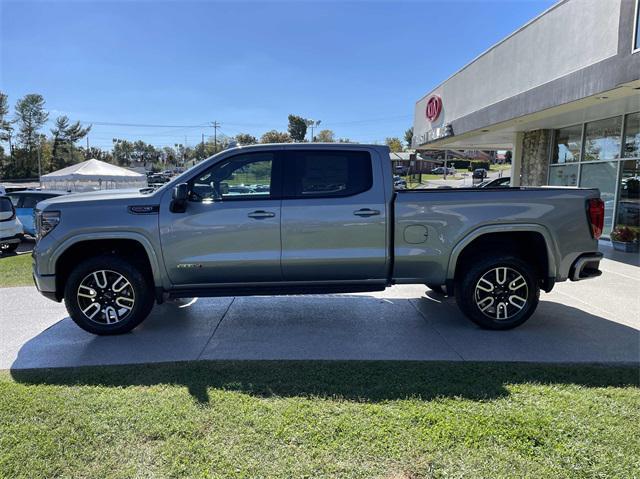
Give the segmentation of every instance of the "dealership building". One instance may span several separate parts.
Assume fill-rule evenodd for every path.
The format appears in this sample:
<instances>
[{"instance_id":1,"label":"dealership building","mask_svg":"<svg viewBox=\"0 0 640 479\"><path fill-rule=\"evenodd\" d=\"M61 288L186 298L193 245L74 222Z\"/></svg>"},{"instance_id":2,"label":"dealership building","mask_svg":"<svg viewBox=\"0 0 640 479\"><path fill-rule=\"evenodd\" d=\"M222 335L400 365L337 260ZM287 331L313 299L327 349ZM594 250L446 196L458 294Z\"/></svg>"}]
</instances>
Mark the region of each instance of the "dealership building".
<instances>
[{"instance_id":1,"label":"dealership building","mask_svg":"<svg viewBox=\"0 0 640 479\"><path fill-rule=\"evenodd\" d=\"M605 236L617 225L640 227L640 24L638 0L562 0L479 56L419 100L415 105L413 147L419 150L447 149L464 150L512 150L511 184L515 186L553 185L599 187L606 207Z\"/></svg>"}]
</instances>

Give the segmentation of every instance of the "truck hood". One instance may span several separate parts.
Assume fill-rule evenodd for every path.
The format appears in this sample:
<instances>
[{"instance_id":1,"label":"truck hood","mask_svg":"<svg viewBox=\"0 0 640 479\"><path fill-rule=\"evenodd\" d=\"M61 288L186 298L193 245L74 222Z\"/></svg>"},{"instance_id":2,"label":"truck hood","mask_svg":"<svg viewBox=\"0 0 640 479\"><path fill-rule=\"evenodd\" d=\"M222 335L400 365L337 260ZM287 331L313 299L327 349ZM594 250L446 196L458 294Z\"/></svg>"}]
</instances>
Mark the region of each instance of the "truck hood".
<instances>
[{"instance_id":1,"label":"truck hood","mask_svg":"<svg viewBox=\"0 0 640 479\"><path fill-rule=\"evenodd\" d=\"M120 189L118 190L103 190L91 192L77 193L52 198L38 203L39 209L43 210L47 208L54 208L58 206L67 206L92 202L117 202L131 200L144 199L153 204L153 194L145 194L141 193L141 189ZM137 200L135 203L139 203Z\"/></svg>"}]
</instances>

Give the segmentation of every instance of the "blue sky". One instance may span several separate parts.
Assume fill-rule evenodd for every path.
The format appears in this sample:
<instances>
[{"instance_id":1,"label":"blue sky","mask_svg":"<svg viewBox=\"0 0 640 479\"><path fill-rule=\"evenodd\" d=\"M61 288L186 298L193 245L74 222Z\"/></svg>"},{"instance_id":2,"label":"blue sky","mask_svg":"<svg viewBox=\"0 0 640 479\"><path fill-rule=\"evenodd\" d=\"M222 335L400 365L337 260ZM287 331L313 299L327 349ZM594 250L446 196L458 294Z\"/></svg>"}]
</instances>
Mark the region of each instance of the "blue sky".
<instances>
[{"instance_id":1,"label":"blue sky","mask_svg":"<svg viewBox=\"0 0 640 479\"><path fill-rule=\"evenodd\" d=\"M319 119L338 136L364 142L384 141L386 136L400 136L412 122L413 105L419 98L479 54L550 6L551 0L380 2L307 1L303 2L260 2L42 1L38 2L0 0L0 89L8 94L11 105L26 93L36 92L44 95L51 120L60 114L95 124L89 138L92 145L110 147L112 137L142 139L158 146L200 142L201 134L212 135L213 129L202 125L215 120L222 123L221 131L229 136L244 131L258 136L268 129L286 130L288 113ZM99 123L162 125L150 127L105 125Z\"/></svg>"}]
</instances>

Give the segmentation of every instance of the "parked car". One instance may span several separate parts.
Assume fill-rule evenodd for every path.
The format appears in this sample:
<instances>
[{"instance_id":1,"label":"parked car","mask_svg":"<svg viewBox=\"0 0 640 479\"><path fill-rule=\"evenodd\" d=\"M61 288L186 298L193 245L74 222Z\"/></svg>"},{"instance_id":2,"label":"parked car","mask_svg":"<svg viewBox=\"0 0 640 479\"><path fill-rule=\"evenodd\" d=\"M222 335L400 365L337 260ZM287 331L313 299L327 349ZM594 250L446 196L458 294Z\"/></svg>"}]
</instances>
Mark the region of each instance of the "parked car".
<instances>
[{"instance_id":1,"label":"parked car","mask_svg":"<svg viewBox=\"0 0 640 479\"><path fill-rule=\"evenodd\" d=\"M471 176L475 179L483 179L487 177L488 173L486 169L482 168L475 168Z\"/></svg>"},{"instance_id":2,"label":"parked car","mask_svg":"<svg viewBox=\"0 0 640 479\"><path fill-rule=\"evenodd\" d=\"M2 185L0 185L0 196L6 195L7 192L6 191L5 187Z\"/></svg>"},{"instance_id":3,"label":"parked car","mask_svg":"<svg viewBox=\"0 0 640 479\"><path fill-rule=\"evenodd\" d=\"M23 226L25 233L31 236L36 236L36 230L34 220L34 209L38 202L64 195L70 194L64 191L44 190L24 190L20 191L12 192L7 195L11 200L16 210L16 214Z\"/></svg>"},{"instance_id":4,"label":"parked car","mask_svg":"<svg viewBox=\"0 0 640 479\"><path fill-rule=\"evenodd\" d=\"M400 165L395 165L394 168L393 172L397 175L399 175L404 176L408 174L409 168L408 166Z\"/></svg>"},{"instance_id":5,"label":"parked car","mask_svg":"<svg viewBox=\"0 0 640 479\"><path fill-rule=\"evenodd\" d=\"M536 310L540 289L550 292L557 281L590 279L599 275L598 239L603 229L604 207L597 189L532 188L395 190L388 147L352 144L301 144L257 145L228 149L200 163L158 190L99 192L53 198L38 204L38 239L33 252L33 274L38 290L49 299L64 301L70 315L79 327L96 334L120 334L140 325L156 303L172 297L338 293L379 291L394 284L425 284L433 289L444 285L468 318L485 329L509 329L524 323ZM260 175L259 183L270 183L269 194L229 194L222 186L238 172Z\"/></svg>"},{"instance_id":6,"label":"parked car","mask_svg":"<svg viewBox=\"0 0 640 479\"><path fill-rule=\"evenodd\" d=\"M407 188L407 184L406 180L399 178L401 179L394 180L394 187L397 189L405 189Z\"/></svg>"},{"instance_id":7,"label":"parked car","mask_svg":"<svg viewBox=\"0 0 640 479\"><path fill-rule=\"evenodd\" d=\"M445 171L445 167L437 167L433 169L432 168L431 174L444 175ZM447 167L446 170L447 174L453 175L456 171L454 167Z\"/></svg>"},{"instance_id":8,"label":"parked car","mask_svg":"<svg viewBox=\"0 0 640 479\"><path fill-rule=\"evenodd\" d=\"M23 227L16 214L16 211L10 198L6 196L0 196L0 252L11 252L16 250L22 240L23 234Z\"/></svg>"},{"instance_id":9,"label":"parked car","mask_svg":"<svg viewBox=\"0 0 640 479\"><path fill-rule=\"evenodd\" d=\"M480 188L501 188L510 186L510 177L495 178L497 179L486 180L476 185L475 187Z\"/></svg>"}]
</instances>

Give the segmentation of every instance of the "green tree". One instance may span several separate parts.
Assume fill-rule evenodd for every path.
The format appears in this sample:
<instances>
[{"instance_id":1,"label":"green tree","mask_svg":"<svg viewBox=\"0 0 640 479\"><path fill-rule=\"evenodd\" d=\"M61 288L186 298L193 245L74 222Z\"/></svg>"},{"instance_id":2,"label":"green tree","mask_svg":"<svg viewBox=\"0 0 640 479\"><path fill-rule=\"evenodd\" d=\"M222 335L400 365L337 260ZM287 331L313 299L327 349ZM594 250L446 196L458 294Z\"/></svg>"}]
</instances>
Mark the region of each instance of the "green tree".
<instances>
[{"instance_id":1,"label":"green tree","mask_svg":"<svg viewBox=\"0 0 640 479\"><path fill-rule=\"evenodd\" d=\"M112 141L113 145L112 154L115 161L117 165L124 166L129 166L130 162L132 161L134 148L132 143L126 140L114 138Z\"/></svg>"},{"instance_id":2,"label":"green tree","mask_svg":"<svg viewBox=\"0 0 640 479\"><path fill-rule=\"evenodd\" d=\"M402 143L400 139L396 137L389 137L385 139L385 144L390 148L391 152L399 152L403 151L403 148Z\"/></svg>"},{"instance_id":3,"label":"green tree","mask_svg":"<svg viewBox=\"0 0 640 479\"><path fill-rule=\"evenodd\" d=\"M299 116L293 115L288 115L288 132L291 139L296 142L304 142L307 130L307 124L305 119Z\"/></svg>"},{"instance_id":4,"label":"green tree","mask_svg":"<svg viewBox=\"0 0 640 479\"><path fill-rule=\"evenodd\" d=\"M53 136L52 165L54 170L60 169L78 162L82 161L83 156L78 148L76 148L75 143L86 137L91 129L91 125L85 128L82 127L79 121L71 124L67 116L61 116L56 119L54 128L50 130Z\"/></svg>"},{"instance_id":5,"label":"green tree","mask_svg":"<svg viewBox=\"0 0 640 479\"><path fill-rule=\"evenodd\" d=\"M319 132L315 139L315 141L327 143L331 143L335 142L335 136L333 131L328 129L324 129Z\"/></svg>"},{"instance_id":6,"label":"green tree","mask_svg":"<svg viewBox=\"0 0 640 479\"><path fill-rule=\"evenodd\" d=\"M0 142L9 142L9 154L11 154L11 140L13 129L11 122L5 118L9 114L8 95L0 91Z\"/></svg>"},{"instance_id":7,"label":"green tree","mask_svg":"<svg viewBox=\"0 0 640 479\"><path fill-rule=\"evenodd\" d=\"M256 137L247 133L240 133L235 136L235 140L238 144L239 145L250 145L258 143L258 141Z\"/></svg>"},{"instance_id":8,"label":"green tree","mask_svg":"<svg viewBox=\"0 0 640 479\"><path fill-rule=\"evenodd\" d=\"M404 134L404 139L407 145L407 148L411 148L412 146L413 132L413 127L407 129Z\"/></svg>"},{"instance_id":9,"label":"green tree","mask_svg":"<svg viewBox=\"0 0 640 479\"><path fill-rule=\"evenodd\" d=\"M263 134L261 138L261 143L289 143L292 139L288 133L284 132L279 132L276 130L272 130Z\"/></svg>"},{"instance_id":10,"label":"green tree","mask_svg":"<svg viewBox=\"0 0 640 479\"><path fill-rule=\"evenodd\" d=\"M511 150L507 150L505 153L505 163L511 163L512 159L512 152Z\"/></svg>"},{"instance_id":11,"label":"green tree","mask_svg":"<svg viewBox=\"0 0 640 479\"><path fill-rule=\"evenodd\" d=\"M48 114L44 109L45 101L41 94L28 94L16 103L15 110L16 122L18 126L18 141L24 152L20 157L16 163L16 170L19 175L25 177L31 177L37 174L38 170L37 166L38 162L39 131L48 119Z\"/></svg>"}]
</instances>

